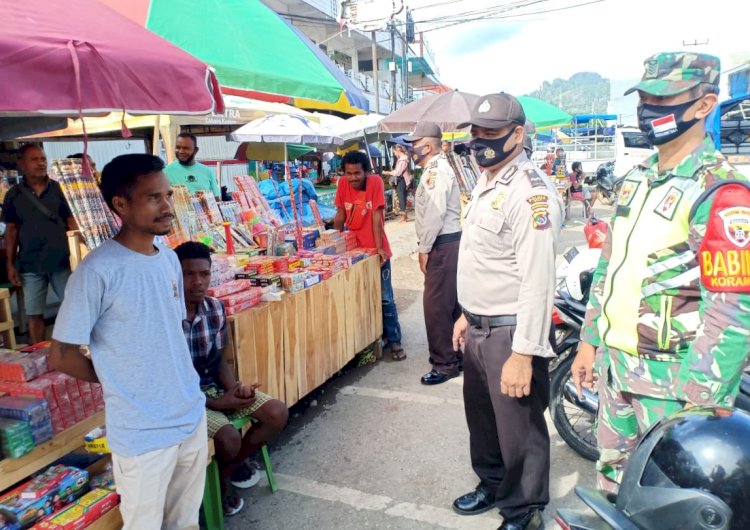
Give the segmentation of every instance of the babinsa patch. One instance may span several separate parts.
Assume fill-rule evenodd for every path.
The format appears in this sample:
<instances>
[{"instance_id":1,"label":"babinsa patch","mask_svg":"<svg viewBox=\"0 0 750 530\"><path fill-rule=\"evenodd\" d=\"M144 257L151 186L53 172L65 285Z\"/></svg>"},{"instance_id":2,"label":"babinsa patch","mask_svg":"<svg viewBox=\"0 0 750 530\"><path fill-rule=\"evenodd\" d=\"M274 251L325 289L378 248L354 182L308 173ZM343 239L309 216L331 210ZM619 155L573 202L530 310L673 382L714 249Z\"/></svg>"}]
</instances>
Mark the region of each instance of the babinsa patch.
<instances>
[{"instance_id":1,"label":"babinsa patch","mask_svg":"<svg viewBox=\"0 0 750 530\"><path fill-rule=\"evenodd\" d=\"M717 191L714 197L704 237L699 250L699 259L702 284L707 290L717 292L735 292L750 293L750 249L747 248L750 243L750 190L742 184L726 184Z\"/></svg>"}]
</instances>

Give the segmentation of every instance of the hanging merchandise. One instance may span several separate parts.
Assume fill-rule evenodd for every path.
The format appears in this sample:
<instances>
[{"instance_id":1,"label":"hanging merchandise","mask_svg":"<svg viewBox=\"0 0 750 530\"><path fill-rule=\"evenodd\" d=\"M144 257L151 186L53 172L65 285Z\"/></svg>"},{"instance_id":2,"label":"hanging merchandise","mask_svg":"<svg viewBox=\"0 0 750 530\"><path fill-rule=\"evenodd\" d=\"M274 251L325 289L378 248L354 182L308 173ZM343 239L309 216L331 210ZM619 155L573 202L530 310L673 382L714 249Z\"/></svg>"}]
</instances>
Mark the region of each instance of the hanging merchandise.
<instances>
[{"instance_id":1,"label":"hanging merchandise","mask_svg":"<svg viewBox=\"0 0 750 530\"><path fill-rule=\"evenodd\" d=\"M99 188L94 178L89 175L84 177L82 159L59 159L52 162L52 170L53 176L59 183L80 231L89 249L94 249L106 240L112 237L119 231L120 225L119 221L106 204Z\"/></svg>"}]
</instances>

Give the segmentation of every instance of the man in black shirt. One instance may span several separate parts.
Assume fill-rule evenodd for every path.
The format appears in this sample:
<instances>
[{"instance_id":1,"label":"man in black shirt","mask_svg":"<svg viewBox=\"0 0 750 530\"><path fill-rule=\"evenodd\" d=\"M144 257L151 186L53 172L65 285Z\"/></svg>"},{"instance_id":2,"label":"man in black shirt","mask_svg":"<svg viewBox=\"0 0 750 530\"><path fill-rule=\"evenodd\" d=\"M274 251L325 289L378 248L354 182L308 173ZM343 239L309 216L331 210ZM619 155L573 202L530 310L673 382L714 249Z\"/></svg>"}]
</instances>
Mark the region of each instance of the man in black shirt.
<instances>
[{"instance_id":1,"label":"man in black shirt","mask_svg":"<svg viewBox=\"0 0 750 530\"><path fill-rule=\"evenodd\" d=\"M47 160L44 151L36 145L28 144L21 147L17 164L24 176L20 182L8 191L3 202L2 221L6 223L6 244L8 277L10 282L17 286L23 286L25 310L29 320L29 332L31 344L45 340L44 312L48 288L50 284L58 297L62 301L66 282L70 274L69 253L66 231L75 229L76 225L59 184L48 177L47 170Z\"/></svg>"}]
</instances>

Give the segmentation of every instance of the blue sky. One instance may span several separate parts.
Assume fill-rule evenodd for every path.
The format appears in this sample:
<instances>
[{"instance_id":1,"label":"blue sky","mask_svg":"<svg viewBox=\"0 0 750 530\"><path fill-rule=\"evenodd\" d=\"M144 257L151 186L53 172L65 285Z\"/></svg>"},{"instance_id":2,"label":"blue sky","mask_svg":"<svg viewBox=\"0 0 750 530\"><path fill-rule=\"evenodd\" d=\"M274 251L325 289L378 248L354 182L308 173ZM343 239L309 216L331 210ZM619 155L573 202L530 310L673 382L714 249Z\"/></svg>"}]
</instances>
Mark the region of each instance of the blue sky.
<instances>
[{"instance_id":1,"label":"blue sky","mask_svg":"<svg viewBox=\"0 0 750 530\"><path fill-rule=\"evenodd\" d=\"M434 51L442 82L455 88L480 94L503 90L515 94L523 94L534 90L545 80L568 77L579 71L597 72L610 79L617 92L613 94L612 104L616 113L626 114L630 108L635 109L635 96L623 97L621 93L641 76L645 57L659 51L690 50L716 54L721 58L724 71L740 62L750 60L750 41L747 36L746 21L749 10L747 0L714 0L710 2L694 0L607 0L587 6L525 17L468 23L425 33ZM446 0L407 0L416 21L508 3L496 0L454 0L445 5L421 9L421 7L444 3ZM560 8L591 0L549 0L527 9L535 11ZM685 46L684 42L709 42L698 46Z\"/></svg>"}]
</instances>

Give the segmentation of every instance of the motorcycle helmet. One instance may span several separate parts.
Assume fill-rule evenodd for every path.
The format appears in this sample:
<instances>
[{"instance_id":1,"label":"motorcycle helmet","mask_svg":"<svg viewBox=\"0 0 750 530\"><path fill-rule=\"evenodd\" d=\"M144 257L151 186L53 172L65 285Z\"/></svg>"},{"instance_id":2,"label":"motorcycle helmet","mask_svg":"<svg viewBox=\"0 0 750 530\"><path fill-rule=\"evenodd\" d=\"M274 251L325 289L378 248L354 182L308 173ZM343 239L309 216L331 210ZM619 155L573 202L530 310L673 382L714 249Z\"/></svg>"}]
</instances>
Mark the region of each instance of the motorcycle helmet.
<instances>
[{"instance_id":1,"label":"motorcycle helmet","mask_svg":"<svg viewBox=\"0 0 750 530\"><path fill-rule=\"evenodd\" d=\"M715 408L690 408L661 421L645 434L635 450L625 470L619 492L613 505L601 492L578 487L575 492L604 520L616 528L636 528L642 530L745 530L750 529L750 415L740 410Z\"/></svg>"},{"instance_id":2,"label":"motorcycle helmet","mask_svg":"<svg viewBox=\"0 0 750 530\"><path fill-rule=\"evenodd\" d=\"M582 248L569 264L565 272L565 287L570 295L577 301L582 302L587 301L590 288L595 270L597 266L601 252L600 249Z\"/></svg>"}]
</instances>

